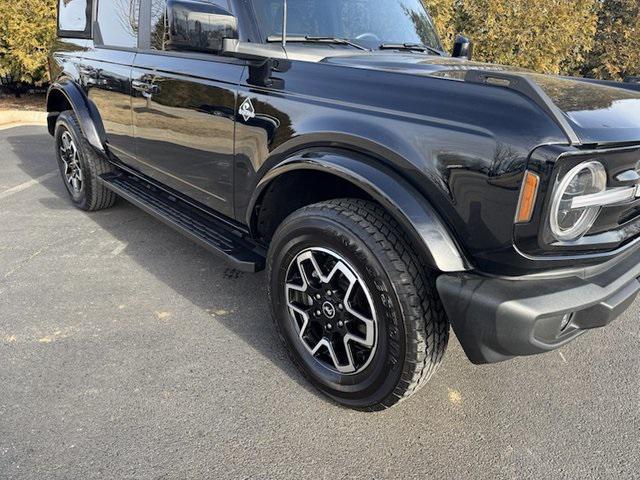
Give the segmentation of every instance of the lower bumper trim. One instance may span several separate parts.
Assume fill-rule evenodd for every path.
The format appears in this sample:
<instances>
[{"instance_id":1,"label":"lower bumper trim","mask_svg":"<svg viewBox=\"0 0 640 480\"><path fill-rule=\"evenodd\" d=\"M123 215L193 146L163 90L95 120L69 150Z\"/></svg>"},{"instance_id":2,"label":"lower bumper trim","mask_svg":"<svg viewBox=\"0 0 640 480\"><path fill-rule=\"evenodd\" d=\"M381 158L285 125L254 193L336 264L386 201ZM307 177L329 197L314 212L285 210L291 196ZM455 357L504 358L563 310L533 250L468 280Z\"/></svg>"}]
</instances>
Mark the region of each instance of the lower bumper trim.
<instances>
[{"instance_id":1,"label":"lower bumper trim","mask_svg":"<svg viewBox=\"0 0 640 480\"><path fill-rule=\"evenodd\" d=\"M556 349L575 339L587 330L606 326L622 314L633 302L640 291L640 255L639 251L614 268L590 279L574 277L540 280L511 280L485 277L479 274L467 273L441 275L437 281L438 291L454 330L470 361L477 364L500 362L518 356L532 355Z\"/></svg>"}]
</instances>

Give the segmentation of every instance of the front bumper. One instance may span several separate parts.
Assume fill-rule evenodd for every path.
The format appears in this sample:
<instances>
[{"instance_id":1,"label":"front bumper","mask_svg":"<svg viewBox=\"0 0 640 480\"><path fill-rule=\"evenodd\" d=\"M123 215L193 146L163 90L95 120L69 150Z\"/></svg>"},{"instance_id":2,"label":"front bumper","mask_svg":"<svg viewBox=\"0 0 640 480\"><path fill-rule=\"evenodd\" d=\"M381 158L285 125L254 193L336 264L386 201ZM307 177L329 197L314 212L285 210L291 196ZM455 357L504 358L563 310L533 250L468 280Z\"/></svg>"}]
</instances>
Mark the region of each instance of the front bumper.
<instances>
[{"instance_id":1,"label":"front bumper","mask_svg":"<svg viewBox=\"0 0 640 480\"><path fill-rule=\"evenodd\" d=\"M588 330L608 325L625 311L633 302L640 290L640 247L634 251L605 265L559 277L515 279L494 278L472 273L446 274L438 278L437 287L445 309L455 332L469 360L476 364L493 363L519 356L531 355L551 351L564 345ZM568 326L562 326L570 318Z\"/></svg>"}]
</instances>

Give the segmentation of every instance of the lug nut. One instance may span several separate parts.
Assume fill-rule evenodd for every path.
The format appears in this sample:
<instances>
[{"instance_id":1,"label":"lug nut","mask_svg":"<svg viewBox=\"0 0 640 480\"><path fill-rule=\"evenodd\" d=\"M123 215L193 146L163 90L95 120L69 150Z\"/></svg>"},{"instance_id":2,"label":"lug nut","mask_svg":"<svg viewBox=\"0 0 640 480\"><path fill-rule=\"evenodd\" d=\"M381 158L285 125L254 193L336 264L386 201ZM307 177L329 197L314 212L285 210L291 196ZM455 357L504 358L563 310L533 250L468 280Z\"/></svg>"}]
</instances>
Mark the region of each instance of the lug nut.
<instances>
[{"instance_id":1,"label":"lug nut","mask_svg":"<svg viewBox=\"0 0 640 480\"><path fill-rule=\"evenodd\" d=\"M332 296L333 292L330 290L327 291L327 296Z\"/></svg>"},{"instance_id":2,"label":"lug nut","mask_svg":"<svg viewBox=\"0 0 640 480\"><path fill-rule=\"evenodd\" d=\"M339 321L337 325L339 326L337 327L341 327L340 328L344 326L344 322L343 321Z\"/></svg>"},{"instance_id":3,"label":"lug nut","mask_svg":"<svg viewBox=\"0 0 640 480\"><path fill-rule=\"evenodd\" d=\"M321 315L321 311L320 310L316 310L315 313L316 316L320 316Z\"/></svg>"},{"instance_id":4,"label":"lug nut","mask_svg":"<svg viewBox=\"0 0 640 480\"><path fill-rule=\"evenodd\" d=\"M333 328L331 324L327 324L326 326L327 330L331 330Z\"/></svg>"},{"instance_id":5,"label":"lug nut","mask_svg":"<svg viewBox=\"0 0 640 480\"><path fill-rule=\"evenodd\" d=\"M344 308L343 304L339 304L338 307L339 310L343 310Z\"/></svg>"},{"instance_id":6,"label":"lug nut","mask_svg":"<svg viewBox=\"0 0 640 480\"><path fill-rule=\"evenodd\" d=\"M322 299L321 298L321 295L320 294L316 294L315 298L318 300Z\"/></svg>"}]
</instances>

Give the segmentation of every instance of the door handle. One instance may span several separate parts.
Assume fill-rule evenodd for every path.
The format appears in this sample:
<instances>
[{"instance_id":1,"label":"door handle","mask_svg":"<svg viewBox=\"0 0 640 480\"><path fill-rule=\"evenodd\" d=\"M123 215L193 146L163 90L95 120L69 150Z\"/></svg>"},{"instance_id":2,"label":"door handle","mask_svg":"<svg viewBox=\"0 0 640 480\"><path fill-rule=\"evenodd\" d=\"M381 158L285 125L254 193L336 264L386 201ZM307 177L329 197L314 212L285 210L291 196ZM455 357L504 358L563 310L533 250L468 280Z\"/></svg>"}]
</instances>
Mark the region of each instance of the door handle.
<instances>
[{"instance_id":1,"label":"door handle","mask_svg":"<svg viewBox=\"0 0 640 480\"><path fill-rule=\"evenodd\" d=\"M81 66L77 69L81 77L84 77L86 84L96 84L99 79L101 70L91 67L87 67Z\"/></svg>"},{"instance_id":2,"label":"door handle","mask_svg":"<svg viewBox=\"0 0 640 480\"><path fill-rule=\"evenodd\" d=\"M151 96L160 92L160 89L158 85L152 83L148 83L143 81L134 80L132 83L132 88L137 91L141 93L144 98L151 98Z\"/></svg>"},{"instance_id":3,"label":"door handle","mask_svg":"<svg viewBox=\"0 0 640 480\"><path fill-rule=\"evenodd\" d=\"M99 75L99 70L92 67L88 67L80 66L78 69L80 74L84 76L92 78L97 79Z\"/></svg>"}]
</instances>

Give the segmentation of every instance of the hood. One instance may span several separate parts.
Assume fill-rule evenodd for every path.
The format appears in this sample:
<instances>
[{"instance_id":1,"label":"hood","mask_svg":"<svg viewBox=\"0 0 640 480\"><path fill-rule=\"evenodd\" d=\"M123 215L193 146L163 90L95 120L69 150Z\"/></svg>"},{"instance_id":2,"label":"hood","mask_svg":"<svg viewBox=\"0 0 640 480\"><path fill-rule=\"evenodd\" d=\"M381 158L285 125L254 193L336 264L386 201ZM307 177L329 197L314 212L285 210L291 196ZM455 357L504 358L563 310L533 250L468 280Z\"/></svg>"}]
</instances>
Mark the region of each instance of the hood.
<instances>
[{"instance_id":1,"label":"hood","mask_svg":"<svg viewBox=\"0 0 640 480\"><path fill-rule=\"evenodd\" d=\"M583 144L640 143L640 85L593 81L585 79L538 74L525 69L445 57L438 57L407 53L376 53L366 55L339 56L326 58L321 62L332 64L447 79L456 81L486 84L490 88L510 88L528 97L546 111L558 123L573 144Z\"/></svg>"}]
</instances>

